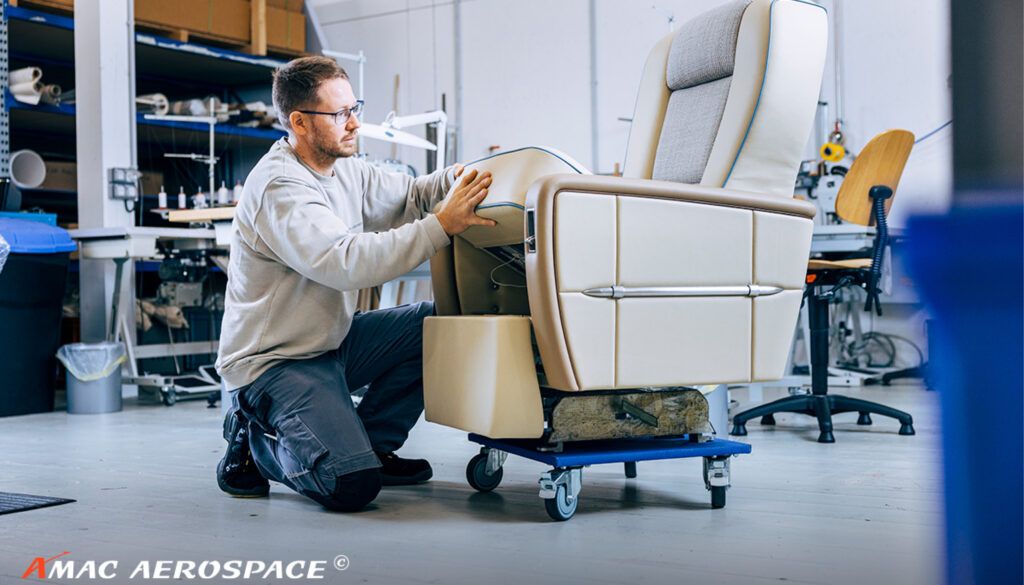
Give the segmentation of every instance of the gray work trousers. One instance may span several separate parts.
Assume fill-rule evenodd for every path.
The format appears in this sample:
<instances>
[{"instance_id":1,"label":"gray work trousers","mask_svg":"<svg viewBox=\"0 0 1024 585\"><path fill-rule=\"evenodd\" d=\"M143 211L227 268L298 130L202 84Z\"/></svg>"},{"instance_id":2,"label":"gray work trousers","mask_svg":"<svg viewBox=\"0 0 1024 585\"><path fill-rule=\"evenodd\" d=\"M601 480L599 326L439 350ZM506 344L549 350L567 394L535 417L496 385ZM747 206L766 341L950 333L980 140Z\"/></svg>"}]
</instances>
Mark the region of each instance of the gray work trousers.
<instances>
[{"instance_id":1,"label":"gray work trousers","mask_svg":"<svg viewBox=\"0 0 1024 585\"><path fill-rule=\"evenodd\" d=\"M338 349L311 359L285 361L272 367L252 383L232 392L232 406L227 415L225 434L232 427L231 420L240 411L249 425L250 445L256 466L264 477L281 483L331 508L331 500L344 491L341 478L359 478L362 493L372 489L371 501L379 488L377 468L381 465L374 452L396 451L404 442L423 410L422 363L422 324L425 317L435 314L432 302L414 304L356 314L349 332ZM357 409L349 393L367 385L368 389ZM377 488L367 487L366 473L373 473Z\"/></svg>"}]
</instances>

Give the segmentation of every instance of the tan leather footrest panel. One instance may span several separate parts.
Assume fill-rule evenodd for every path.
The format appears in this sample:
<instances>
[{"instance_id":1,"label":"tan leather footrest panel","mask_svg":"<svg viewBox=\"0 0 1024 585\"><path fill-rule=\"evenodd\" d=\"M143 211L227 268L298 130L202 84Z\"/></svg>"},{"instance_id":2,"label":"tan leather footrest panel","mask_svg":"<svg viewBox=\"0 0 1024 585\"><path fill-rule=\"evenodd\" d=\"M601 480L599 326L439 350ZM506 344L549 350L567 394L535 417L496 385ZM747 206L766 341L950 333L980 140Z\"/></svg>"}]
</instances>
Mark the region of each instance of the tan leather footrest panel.
<instances>
[{"instance_id":1,"label":"tan leather footrest panel","mask_svg":"<svg viewBox=\"0 0 1024 585\"><path fill-rule=\"evenodd\" d=\"M493 438L539 438L543 433L543 413L531 342L531 326L529 317L509 316L457 316L453 317L430 317L424 320L423 338L424 354L424 398L426 420Z\"/></svg>"}]
</instances>

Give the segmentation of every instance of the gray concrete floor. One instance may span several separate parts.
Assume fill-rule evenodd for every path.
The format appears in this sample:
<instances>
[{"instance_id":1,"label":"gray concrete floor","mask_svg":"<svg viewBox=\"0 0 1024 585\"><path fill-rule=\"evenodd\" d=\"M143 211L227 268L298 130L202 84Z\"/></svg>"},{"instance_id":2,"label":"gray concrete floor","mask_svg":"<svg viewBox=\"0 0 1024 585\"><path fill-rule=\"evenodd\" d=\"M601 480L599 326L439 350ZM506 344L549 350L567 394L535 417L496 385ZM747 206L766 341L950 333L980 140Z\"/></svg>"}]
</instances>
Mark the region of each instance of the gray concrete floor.
<instances>
[{"instance_id":1,"label":"gray concrete floor","mask_svg":"<svg viewBox=\"0 0 1024 585\"><path fill-rule=\"evenodd\" d=\"M942 494L937 396L914 386L841 391L906 409L915 416L916 437L897 436L898 423L876 416L873 427L857 427L854 413L837 417L836 445L816 444L816 425L810 417L779 415L776 428L748 425L753 453L733 460L733 484L726 509L711 510L698 459L639 463L637 479L625 480L620 464L585 469L579 512L569 523L549 522L536 491L541 464L509 457L502 485L492 494L478 494L465 483L465 463L478 450L459 432L421 421L401 454L431 459L435 478L423 486L386 488L368 511L335 515L275 483L268 499L242 500L222 496L214 483L214 469L222 451L220 411L197 401L168 407L127 403L123 413L90 416L53 413L0 419L0 490L78 499L74 504L0 516L0 584L17 583L33 558L70 551L67 560L119 560L119 567L134 567L139 560L331 560L343 553L350 561L347 571L326 570L327 583L758 583L764 582L933 584L941 582ZM732 393L742 403L747 397L743 390ZM118 568L123 582L130 569Z\"/></svg>"}]
</instances>

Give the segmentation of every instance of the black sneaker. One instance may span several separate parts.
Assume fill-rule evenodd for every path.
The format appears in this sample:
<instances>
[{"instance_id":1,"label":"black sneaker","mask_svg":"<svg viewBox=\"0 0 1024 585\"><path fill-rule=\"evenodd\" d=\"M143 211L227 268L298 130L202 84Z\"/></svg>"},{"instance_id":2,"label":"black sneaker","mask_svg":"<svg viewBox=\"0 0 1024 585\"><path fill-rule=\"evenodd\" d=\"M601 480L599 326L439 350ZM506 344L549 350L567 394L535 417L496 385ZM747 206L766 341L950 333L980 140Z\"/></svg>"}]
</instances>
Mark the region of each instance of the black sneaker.
<instances>
[{"instance_id":1,"label":"black sneaker","mask_svg":"<svg viewBox=\"0 0 1024 585\"><path fill-rule=\"evenodd\" d=\"M236 415L227 423L230 427L226 436L231 437L225 454L217 466L217 482L221 490L234 497L245 498L266 497L269 493L269 481L260 474L254 463L249 446L248 426Z\"/></svg>"},{"instance_id":2,"label":"black sneaker","mask_svg":"<svg viewBox=\"0 0 1024 585\"><path fill-rule=\"evenodd\" d=\"M393 452L388 453L376 452L382 464L380 471L383 486L390 486L411 485L425 482L432 477L432 468L426 460L418 459L407 459L399 457Z\"/></svg>"}]
</instances>

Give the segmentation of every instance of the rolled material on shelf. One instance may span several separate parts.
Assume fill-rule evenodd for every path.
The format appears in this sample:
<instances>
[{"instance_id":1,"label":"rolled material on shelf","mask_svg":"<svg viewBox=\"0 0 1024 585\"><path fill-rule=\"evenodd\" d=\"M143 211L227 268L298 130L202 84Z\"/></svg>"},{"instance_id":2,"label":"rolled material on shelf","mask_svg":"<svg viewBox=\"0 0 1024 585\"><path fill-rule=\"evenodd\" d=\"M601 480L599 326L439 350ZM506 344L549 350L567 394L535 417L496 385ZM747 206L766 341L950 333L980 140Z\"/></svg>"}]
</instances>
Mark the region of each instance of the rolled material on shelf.
<instances>
[{"instance_id":1,"label":"rolled material on shelf","mask_svg":"<svg viewBox=\"0 0 1024 585\"><path fill-rule=\"evenodd\" d=\"M54 105L59 105L61 101L62 91L61 86L54 84L42 84L40 91L40 101L47 104Z\"/></svg>"},{"instance_id":2,"label":"rolled material on shelf","mask_svg":"<svg viewBox=\"0 0 1024 585\"><path fill-rule=\"evenodd\" d=\"M226 122L230 116L227 105L218 98L212 96L201 99L193 99L170 102L170 113L176 115L201 116L212 116L217 118L219 122ZM211 99L213 103L211 107Z\"/></svg>"},{"instance_id":3,"label":"rolled material on shelf","mask_svg":"<svg viewBox=\"0 0 1024 585\"><path fill-rule=\"evenodd\" d=\"M33 105L37 105L40 101L42 94L42 85L40 82L42 75L42 70L37 67L26 67L10 72L9 77L9 84L11 93L16 100L25 103Z\"/></svg>"},{"instance_id":4,"label":"rolled material on shelf","mask_svg":"<svg viewBox=\"0 0 1024 585\"><path fill-rule=\"evenodd\" d=\"M168 115L170 108L170 103L168 99L164 94L158 93L154 93L137 96L136 101L138 113L161 115Z\"/></svg>"},{"instance_id":5,"label":"rolled material on shelf","mask_svg":"<svg viewBox=\"0 0 1024 585\"><path fill-rule=\"evenodd\" d=\"M10 156L10 172L13 183L20 188L26 188L30 189L39 187L46 178L46 166L41 156L33 150L24 149L13 152Z\"/></svg>"}]
</instances>

